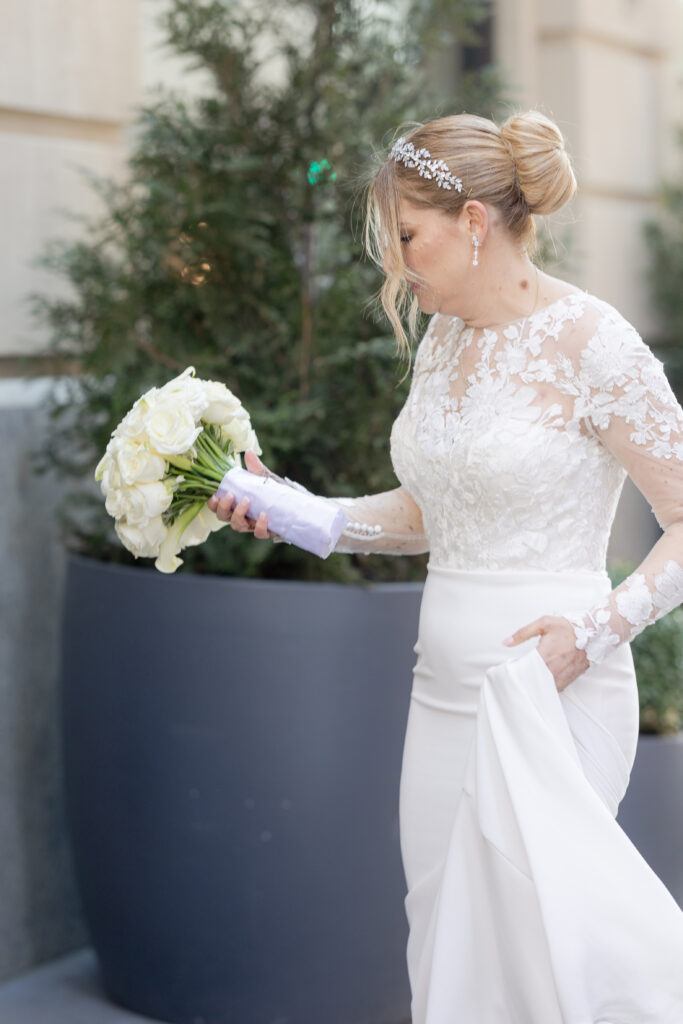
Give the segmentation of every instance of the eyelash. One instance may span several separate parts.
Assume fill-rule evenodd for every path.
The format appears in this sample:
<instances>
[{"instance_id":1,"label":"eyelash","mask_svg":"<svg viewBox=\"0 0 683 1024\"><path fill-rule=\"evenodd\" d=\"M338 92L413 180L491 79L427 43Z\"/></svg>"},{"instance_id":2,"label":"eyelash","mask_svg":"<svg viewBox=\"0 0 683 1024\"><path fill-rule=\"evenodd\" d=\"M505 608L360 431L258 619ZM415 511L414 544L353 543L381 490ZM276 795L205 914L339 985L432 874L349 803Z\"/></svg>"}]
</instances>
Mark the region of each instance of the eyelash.
<instances>
[{"instance_id":1,"label":"eyelash","mask_svg":"<svg viewBox=\"0 0 683 1024\"><path fill-rule=\"evenodd\" d=\"M405 235L400 238L401 243L403 243L408 244L412 239L412 235Z\"/></svg>"}]
</instances>

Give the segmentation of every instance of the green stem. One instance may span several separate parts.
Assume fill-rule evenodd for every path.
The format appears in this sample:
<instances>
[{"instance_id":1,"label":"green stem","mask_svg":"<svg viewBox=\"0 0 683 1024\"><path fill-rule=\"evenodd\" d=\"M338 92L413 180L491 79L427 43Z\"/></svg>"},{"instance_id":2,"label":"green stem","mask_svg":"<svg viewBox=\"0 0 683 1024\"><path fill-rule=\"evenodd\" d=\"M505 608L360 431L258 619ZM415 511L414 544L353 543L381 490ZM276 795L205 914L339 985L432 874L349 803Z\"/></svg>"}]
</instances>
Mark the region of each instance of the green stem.
<instances>
[{"instance_id":1,"label":"green stem","mask_svg":"<svg viewBox=\"0 0 683 1024\"><path fill-rule=\"evenodd\" d=\"M173 499L167 513L167 521L175 524L181 521L190 509L195 509L194 515L216 491L227 471L236 465L236 461L230 453L231 441L223 448L217 439L211 427L205 427L195 442L196 457L192 460L179 456L169 460L169 476L184 478L176 486Z\"/></svg>"},{"instance_id":2,"label":"green stem","mask_svg":"<svg viewBox=\"0 0 683 1024\"><path fill-rule=\"evenodd\" d=\"M199 482L204 482L210 480L219 482L230 467L206 467L195 465L190 473L174 474L183 477L184 482L190 483L194 481Z\"/></svg>"},{"instance_id":3,"label":"green stem","mask_svg":"<svg viewBox=\"0 0 683 1024\"><path fill-rule=\"evenodd\" d=\"M196 442L199 451L204 450L212 459L212 461L222 464L226 461L232 462L228 455L227 449L222 448L211 434L205 429L199 436Z\"/></svg>"}]
</instances>

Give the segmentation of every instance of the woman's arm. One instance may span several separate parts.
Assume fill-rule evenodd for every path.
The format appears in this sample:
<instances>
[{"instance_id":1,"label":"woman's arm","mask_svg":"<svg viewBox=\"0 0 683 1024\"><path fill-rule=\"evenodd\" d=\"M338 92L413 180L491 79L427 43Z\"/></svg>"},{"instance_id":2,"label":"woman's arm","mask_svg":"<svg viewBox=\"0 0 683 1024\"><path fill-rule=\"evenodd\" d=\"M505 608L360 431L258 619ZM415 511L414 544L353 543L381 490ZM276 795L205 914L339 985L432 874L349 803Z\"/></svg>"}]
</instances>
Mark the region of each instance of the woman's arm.
<instances>
[{"instance_id":1,"label":"woman's arm","mask_svg":"<svg viewBox=\"0 0 683 1024\"><path fill-rule=\"evenodd\" d=\"M501 642L511 647L539 635L538 651L552 673L560 692L592 665L601 662L611 649L634 638L647 626L683 602L683 413L665 377L662 363L657 360L632 327L614 312L601 320L586 344L578 348L571 359L563 354L559 365L565 379L561 390L574 396L574 420L583 421L620 463L649 502L664 532L637 569L602 601L588 609L572 609L544 616L525 625ZM592 491L585 500L594 504L603 498Z\"/></svg>"},{"instance_id":2,"label":"woman's arm","mask_svg":"<svg viewBox=\"0 0 683 1024\"><path fill-rule=\"evenodd\" d=\"M428 544L424 531L420 509L405 488L399 487L390 491L353 498L335 497L322 499L341 507L346 514L348 522L335 548L335 553L355 553L405 555L422 553L428 550ZM233 507L233 496L229 494L219 500L215 496L209 500L209 507L222 520L229 523L237 532L252 532L259 540L274 536L268 529L267 518L261 516L256 522L247 517L249 503L246 498ZM287 479L283 480L266 468L252 451L245 454L246 469L258 475L267 475L296 489L306 491L304 487Z\"/></svg>"},{"instance_id":3,"label":"woman's arm","mask_svg":"<svg viewBox=\"0 0 683 1024\"><path fill-rule=\"evenodd\" d=\"M577 408L606 447L612 452L648 501L663 533L638 568L599 604L585 611L574 609L562 614L573 624L577 649L584 650L590 664L599 663L612 648L632 639L647 626L683 602L683 410L673 394L662 365L631 326L615 316L604 323L581 352L577 378Z\"/></svg>"},{"instance_id":4,"label":"woman's arm","mask_svg":"<svg viewBox=\"0 0 683 1024\"><path fill-rule=\"evenodd\" d=\"M404 555L425 553L430 548L425 534L421 512L415 501L403 486L390 491L351 498L335 497L322 499L340 506L347 515L348 523L335 548L335 553L356 553ZM267 520L261 518L255 523L246 516L249 502L245 499L232 508L232 497L228 494L220 502L214 497L209 502L209 508L240 532L254 532L255 537L262 539L275 536L267 530ZM453 318L442 318L436 313L431 320L415 356L414 375L424 370L429 363L431 348L436 340L453 328ZM264 466L252 451L245 454L245 467L253 473L268 475L295 488L307 490L288 479L283 480Z\"/></svg>"},{"instance_id":5,"label":"woman's arm","mask_svg":"<svg viewBox=\"0 0 683 1024\"><path fill-rule=\"evenodd\" d=\"M421 512L414 500L402 486L393 490L373 495L353 498L333 498L327 499L342 508L347 515L349 521L334 551L340 553L370 553L400 555L418 554L430 550L425 536Z\"/></svg>"}]
</instances>

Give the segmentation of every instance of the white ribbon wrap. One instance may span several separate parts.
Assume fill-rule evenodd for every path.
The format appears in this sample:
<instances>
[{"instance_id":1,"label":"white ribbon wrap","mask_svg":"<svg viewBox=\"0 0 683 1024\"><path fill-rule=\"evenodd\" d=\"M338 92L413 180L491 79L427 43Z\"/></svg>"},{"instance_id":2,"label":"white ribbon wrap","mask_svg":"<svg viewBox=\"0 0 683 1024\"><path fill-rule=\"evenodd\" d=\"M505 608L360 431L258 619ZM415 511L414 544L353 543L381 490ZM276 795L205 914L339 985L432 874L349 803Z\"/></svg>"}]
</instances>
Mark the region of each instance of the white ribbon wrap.
<instances>
[{"instance_id":1,"label":"white ribbon wrap","mask_svg":"<svg viewBox=\"0 0 683 1024\"><path fill-rule=\"evenodd\" d=\"M250 500L248 515L249 519L256 519L262 511L268 515L268 528L282 538L324 559L333 551L347 523L347 518L343 510L325 499L293 488L266 476L257 475L238 467L234 467L226 473L217 491L220 498L227 493L233 494L237 502L246 497Z\"/></svg>"}]
</instances>

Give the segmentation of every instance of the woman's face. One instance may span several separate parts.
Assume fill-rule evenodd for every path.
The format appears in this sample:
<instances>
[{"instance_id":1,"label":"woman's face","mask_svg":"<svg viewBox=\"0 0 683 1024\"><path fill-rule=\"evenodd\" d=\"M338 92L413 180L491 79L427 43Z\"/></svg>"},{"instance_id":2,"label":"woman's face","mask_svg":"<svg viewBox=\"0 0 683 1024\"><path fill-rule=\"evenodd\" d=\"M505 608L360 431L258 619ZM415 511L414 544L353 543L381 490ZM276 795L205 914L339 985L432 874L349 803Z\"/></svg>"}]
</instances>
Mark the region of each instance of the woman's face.
<instances>
[{"instance_id":1,"label":"woman's face","mask_svg":"<svg viewBox=\"0 0 683 1024\"><path fill-rule=\"evenodd\" d=\"M403 256L410 288L415 293L420 309L427 314L439 312L449 315L457 315L468 288L472 258L472 239L464 216L452 216L434 208L420 207L401 199L400 206L401 234Z\"/></svg>"}]
</instances>

